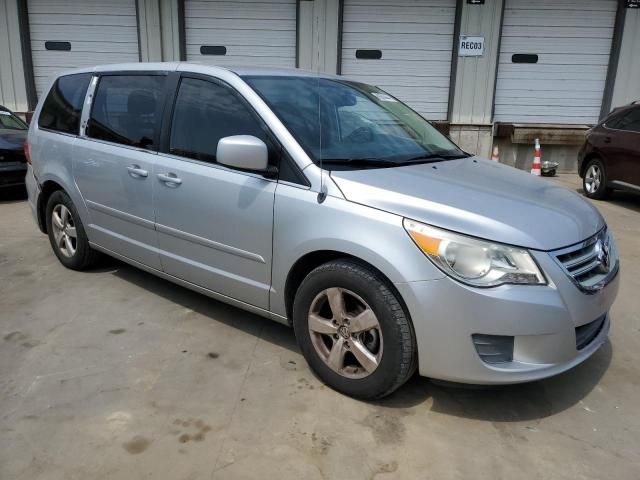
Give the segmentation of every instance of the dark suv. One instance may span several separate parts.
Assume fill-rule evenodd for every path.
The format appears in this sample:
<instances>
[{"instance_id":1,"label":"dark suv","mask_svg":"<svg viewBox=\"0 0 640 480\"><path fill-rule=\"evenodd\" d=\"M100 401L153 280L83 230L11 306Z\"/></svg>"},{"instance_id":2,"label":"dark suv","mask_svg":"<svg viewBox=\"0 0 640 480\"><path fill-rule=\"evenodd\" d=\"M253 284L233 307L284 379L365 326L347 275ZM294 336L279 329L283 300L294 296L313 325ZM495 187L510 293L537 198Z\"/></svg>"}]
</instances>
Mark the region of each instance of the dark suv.
<instances>
[{"instance_id":1,"label":"dark suv","mask_svg":"<svg viewBox=\"0 0 640 480\"><path fill-rule=\"evenodd\" d=\"M629 105L616 109L600 123L590 130L587 134L585 142L578 155L578 171L583 180L583 188L587 197L597 199L603 199L614 189L634 190L640 193L640 102L635 102Z\"/></svg>"}]
</instances>

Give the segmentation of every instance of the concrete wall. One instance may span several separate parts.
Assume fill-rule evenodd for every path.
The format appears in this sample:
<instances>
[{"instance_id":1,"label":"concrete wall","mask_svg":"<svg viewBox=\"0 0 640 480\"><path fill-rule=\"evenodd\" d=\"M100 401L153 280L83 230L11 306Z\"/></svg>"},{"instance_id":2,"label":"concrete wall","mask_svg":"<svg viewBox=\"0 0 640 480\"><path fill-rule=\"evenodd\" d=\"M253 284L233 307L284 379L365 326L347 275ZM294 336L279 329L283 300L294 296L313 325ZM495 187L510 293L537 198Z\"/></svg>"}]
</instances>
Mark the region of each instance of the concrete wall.
<instances>
[{"instance_id":1,"label":"concrete wall","mask_svg":"<svg viewBox=\"0 0 640 480\"><path fill-rule=\"evenodd\" d=\"M631 101L640 100L640 9L626 9L624 28L622 37L620 53L614 86L612 101L612 108L630 103Z\"/></svg>"},{"instance_id":2,"label":"concrete wall","mask_svg":"<svg viewBox=\"0 0 640 480\"><path fill-rule=\"evenodd\" d=\"M24 73L18 15L18 5L17 0L0 0L0 103L6 107L17 112L28 112L28 104Z\"/></svg>"},{"instance_id":3,"label":"concrete wall","mask_svg":"<svg viewBox=\"0 0 640 480\"><path fill-rule=\"evenodd\" d=\"M340 26L340 0L301 0L299 4L298 21L298 64L299 68L327 73L335 74L338 62L338 37Z\"/></svg>"}]
</instances>

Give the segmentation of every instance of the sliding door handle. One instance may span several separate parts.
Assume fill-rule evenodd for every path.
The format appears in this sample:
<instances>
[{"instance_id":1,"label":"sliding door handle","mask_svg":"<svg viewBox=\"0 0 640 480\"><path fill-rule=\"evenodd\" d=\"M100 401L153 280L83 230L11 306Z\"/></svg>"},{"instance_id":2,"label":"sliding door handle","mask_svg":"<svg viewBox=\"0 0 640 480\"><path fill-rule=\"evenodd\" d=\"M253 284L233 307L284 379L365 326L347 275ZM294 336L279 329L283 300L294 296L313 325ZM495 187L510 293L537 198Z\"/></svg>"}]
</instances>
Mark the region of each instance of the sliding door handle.
<instances>
[{"instance_id":1,"label":"sliding door handle","mask_svg":"<svg viewBox=\"0 0 640 480\"><path fill-rule=\"evenodd\" d=\"M141 178L139 177L146 178L148 175L148 171L143 169L138 165L134 164L127 167L127 169L130 175L131 176L135 178Z\"/></svg>"},{"instance_id":2,"label":"sliding door handle","mask_svg":"<svg viewBox=\"0 0 640 480\"><path fill-rule=\"evenodd\" d=\"M168 186L174 187L179 185L183 182L182 181L181 179L177 177L177 175L173 173L169 173L165 174L159 173L161 174L157 174L157 178Z\"/></svg>"}]
</instances>

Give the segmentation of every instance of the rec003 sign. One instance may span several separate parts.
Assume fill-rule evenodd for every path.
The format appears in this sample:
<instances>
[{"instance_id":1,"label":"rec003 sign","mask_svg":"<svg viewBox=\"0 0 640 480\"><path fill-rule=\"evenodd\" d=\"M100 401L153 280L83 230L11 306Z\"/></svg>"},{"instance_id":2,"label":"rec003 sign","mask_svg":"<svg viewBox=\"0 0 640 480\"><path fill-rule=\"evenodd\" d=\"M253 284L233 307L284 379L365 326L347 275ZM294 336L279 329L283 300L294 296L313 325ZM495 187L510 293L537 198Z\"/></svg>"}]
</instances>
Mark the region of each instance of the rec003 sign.
<instances>
[{"instance_id":1,"label":"rec003 sign","mask_svg":"<svg viewBox=\"0 0 640 480\"><path fill-rule=\"evenodd\" d=\"M460 38L458 55L462 57L478 56L482 56L484 49L484 40L485 40L483 36L461 36Z\"/></svg>"}]
</instances>

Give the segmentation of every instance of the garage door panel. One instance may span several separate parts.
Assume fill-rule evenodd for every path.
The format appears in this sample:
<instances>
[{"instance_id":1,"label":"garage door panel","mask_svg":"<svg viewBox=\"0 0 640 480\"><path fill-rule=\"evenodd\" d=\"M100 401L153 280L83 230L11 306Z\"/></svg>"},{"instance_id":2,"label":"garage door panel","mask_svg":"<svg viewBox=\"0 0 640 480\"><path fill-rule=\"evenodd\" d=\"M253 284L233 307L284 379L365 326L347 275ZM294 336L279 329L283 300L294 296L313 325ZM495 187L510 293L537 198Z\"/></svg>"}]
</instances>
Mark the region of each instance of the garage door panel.
<instances>
[{"instance_id":1,"label":"garage door panel","mask_svg":"<svg viewBox=\"0 0 640 480\"><path fill-rule=\"evenodd\" d=\"M499 61L504 63L505 66L522 67L534 66L540 64L548 65L551 72L558 69L555 67L570 66L583 66L588 70L590 66L599 67L608 65L609 61L609 55L601 54L596 55L590 54L539 54L539 59L537 64L513 64L511 61L513 54L509 53L499 55Z\"/></svg>"},{"instance_id":2,"label":"garage door panel","mask_svg":"<svg viewBox=\"0 0 640 480\"><path fill-rule=\"evenodd\" d=\"M577 1L557 0L508 0L508 7L521 11L533 9L554 11L561 10L570 10L578 12L590 11L602 11L606 12L610 11L610 6L606 4L606 0L581 0Z\"/></svg>"},{"instance_id":3,"label":"garage door panel","mask_svg":"<svg viewBox=\"0 0 640 480\"><path fill-rule=\"evenodd\" d=\"M81 2L90 9L89 13L96 16L103 15L118 15L123 16L135 13L135 6L128 0L112 0L107 3L103 1L97 2ZM29 0L28 9L29 14L76 14L78 10L77 4L68 1L58 2L46 2L42 1L37 3Z\"/></svg>"},{"instance_id":4,"label":"garage door panel","mask_svg":"<svg viewBox=\"0 0 640 480\"><path fill-rule=\"evenodd\" d=\"M376 33L384 34L389 33L393 34L398 33L398 29L401 29L402 33L406 35L414 34L443 35L447 35L452 34L452 25L437 23L402 23L401 25L397 22L378 22L372 25L372 22L355 21L350 23L349 32L362 33L369 34L374 28Z\"/></svg>"},{"instance_id":5,"label":"garage door panel","mask_svg":"<svg viewBox=\"0 0 640 480\"><path fill-rule=\"evenodd\" d=\"M263 20L259 19L245 19L201 18L190 20L189 29L203 29L208 30L212 29L219 30L246 30L251 31L262 30L266 30L270 32L277 31L295 31L296 25L295 19L267 19ZM214 33L219 34L219 32Z\"/></svg>"},{"instance_id":6,"label":"garage door panel","mask_svg":"<svg viewBox=\"0 0 640 480\"><path fill-rule=\"evenodd\" d=\"M399 77L398 72L401 71L403 75L420 75L423 77L444 77L449 78L450 70L450 65L444 62L434 62L430 64L428 70L425 69L424 62L415 62L399 60L380 60L375 63L367 60L350 60L343 63L343 72L347 75L352 76L357 75L361 76L365 75L379 75L381 70L388 70L387 77ZM357 70L358 73L346 73Z\"/></svg>"},{"instance_id":7,"label":"garage door panel","mask_svg":"<svg viewBox=\"0 0 640 480\"><path fill-rule=\"evenodd\" d=\"M73 61L68 61L67 52L49 51L41 51L39 52L33 52L32 57L34 62L41 64L48 62L55 63L56 67L46 68L41 68L41 71L48 71L55 72L57 66L67 65L67 68L76 68L78 63L89 65L94 64L96 59L96 52L74 52ZM100 63L115 63L138 62L138 55L133 53L112 52L110 53L100 53Z\"/></svg>"},{"instance_id":8,"label":"garage door panel","mask_svg":"<svg viewBox=\"0 0 640 480\"><path fill-rule=\"evenodd\" d=\"M34 14L30 12L30 25L42 25L46 26L61 25L67 26L71 25L75 26L79 25L84 26L100 26L105 25L137 28L137 25L135 16L127 15L92 15L56 14Z\"/></svg>"},{"instance_id":9,"label":"garage door panel","mask_svg":"<svg viewBox=\"0 0 640 480\"><path fill-rule=\"evenodd\" d=\"M184 5L185 23L186 57L188 61L225 66L236 65L266 67L296 67L296 0L264 1L222 1L218 0L204 1L185 0ZM226 55L202 55L200 48L204 45L225 46Z\"/></svg>"},{"instance_id":10,"label":"garage door panel","mask_svg":"<svg viewBox=\"0 0 640 480\"><path fill-rule=\"evenodd\" d=\"M295 50L295 46L291 44L290 32L274 32L266 38L259 39L254 36L248 36L245 32L239 31L221 29L213 34L205 29L200 30L191 30L190 33L187 48L192 48L192 52L199 52L200 45L260 45L267 46L286 47ZM219 39L219 44L214 41Z\"/></svg>"},{"instance_id":11,"label":"garage door panel","mask_svg":"<svg viewBox=\"0 0 640 480\"><path fill-rule=\"evenodd\" d=\"M75 40L90 41L94 39L99 39L120 42L135 42L137 47L137 31L136 27L129 27L107 26L99 28L95 26L77 26L53 25L49 26L43 25L31 25L31 40L34 41L62 40L71 42Z\"/></svg>"},{"instance_id":12,"label":"garage door panel","mask_svg":"<svg viewBox=\"0 0 640 480\"><path fill-rule=\"evenodd\" d=\"M432 77L427 77L424 75L408 75L400 79L392 73L388 75L367 75L368 83L376 85L383 89L387 89L392 86L399 87L420 87L420 92L424 91L426 96L432 89L436 89L433 93L441 94L443 89L449 90L449 76ZM350 78L355 77L352 74Z\"/></svg>"},{"instance_id":13,"label":"garage door panel","mask_svg":"<svg viewBox=\"0 0 640 480\"><path fill-rule=\"evenodd\" d=\"M289 59L291 55L291 49L288 47L260 46L246 45L231 45L227 44L226 46L227 52L225 57L256 57L260 58L265 57L272 57ZM187 48L187 56L196 56L200 54L199 47L194 45Z\"/></svg>"},{"instance_id":14,"label":"garage door panel","mask_svg":"<svg viewBox=\"0 0 640 480\"><path fill-rule=\"evenodd\" d=\"M429 45L429 50L434 51L445 51L451 54L452 43L452 39L449 35L431 34L417 34L395 33L387 34L381 33L371 37L368 41L367 45L363 45L362 33L343 32L342 43L343 49L375 48L386 49L394 49L399 50L416 49L425 44Z\"/></svg>"},{"instance_id":15,"label":"garage door panel","mask_svg":"<svg viewBox=\"0 0 640 480\"><path fill-rule=\"evenodd\" d=\"M580 3L570 0L506 0L496 88L495 121L593 124L598 121L605 86L617 7L617 0L588 0ZM513 55L518 53L539 55L536 63L513 63Z\"/></svg>"},{"instance_id":16,"label":"garage door panel","mask_svg":"<svg viewBox=\"0 0 640 480\"><path fill-rule=\"evenodd\" d=\"M544 101L544 106L555 106L570 107L579 102L581 108L594 108L599 109L600 105L600 99L583 95L576 95L575 92L566 92L564 97L548 96ZM540 106L540 99L535 96L528 97L511 95L505 93L496 98L496 103L504 105L514 105L536 107Z\"/></svg>"},{"instance_id":17,"label":"garage door panel","mask_svg":"<svg viewBox=\"0 0 640 480\"><path fill-rule=\"evenodd\" d=\"M392 59L395 61L418 61L422 62L426 61L446 64L448 63L442 61L442 51L422 50L398 50L385 48L387 49L380 49L383 50L382 60ZM356 60L357 62L356 53L357 49L344 48L343 52L346 56Z\"/></svg>"},{"instance_id":18,"label":"garage door panel","mask_svg":"<svg viewBox=\"0 0 640 480\"><path fill-rule=\"evenodd\" d=\"M123 49L122 42L115 42L111 41L103 42L86 41L74 40L72 48L74 52L108 53L116 53L123 54ZM39 52L47 52L44 46L44 42L40 42L36 47L31 49L33 54ZM129 52L132 55L136 56L138 54ZM52 54L61 52L56 52L48 51Z\"/></svg>"},{"instance_id":19,"label":"garage door panel","mask_svg":"<svg viewBox=\"0 0 640 480\"><path fill-rule=\"evenodd\" d=\"M245 2L218 2L213 5L209 2L189 2L189 14L195 18L212 19L260 19L269 20L290 19L295 21L295 10L291 11L290 2L278 3L269 3L268 8L256 8L255 3Z\"/></svg>"},{"instance_id":20,"label":"garage door panel","mask_svg":"<svg viewBox=\"0 0 640 480\"><path fill-rule=\"evenodd\" d=\"M536 54L572 54L583 49L588 51L592 54L599 55L609 55L610 51L610 45L598 38L565 38L559 43L557 38L536 38ZM531 48L531 41L529 37L510 37L508 43L508 47L501 48L501 53L506 54L521 53Z\"/></svg>"},{"instance_id":21,"label":"garage door panel","mask_svg":"<svg viewBox=\"0 0 640 480\"><path fill-rule=\"evenodd\" d=\"M107 3L99 0L28 0L28 15L33 66L37 94L41 95L53 76L67 69L111 63L134 62L139 61L139 54L136 7L135 0L111 0ZM48 41L57 41L70 42L70 51L47 50L44 43Z\"/></svg>"},{"instance_id":22,"label":"garage door panel","mask_svg":"<svg viewBox=\"0 0 640 480\"><path fill-rule=\"evenodd\" d=\"M518 38L554 38L563 41L568 38L578 39L583 38L601 39L610 40L613 32L613 28L592 28L586 29L582 28L542 27L536 27L508 26L504 25L502 39L513 37Z\"/></svg>"},{"instance_id":23,"label":"garage door panel","mask_svg":"<svg viewBox=\"0 0 640 480\"><path fill-rule=\"evenodd\" d=\"M343 29L341 59L341 73L351 78L379 86L408 104L428 118L436 120L446 119L447 115L456 0L426 0L418 2L381 0L345 0L343 11ZM363 49L377 49L381 51L381 59L356 59L356 52Z\"/></svg>"}]
</instances>

